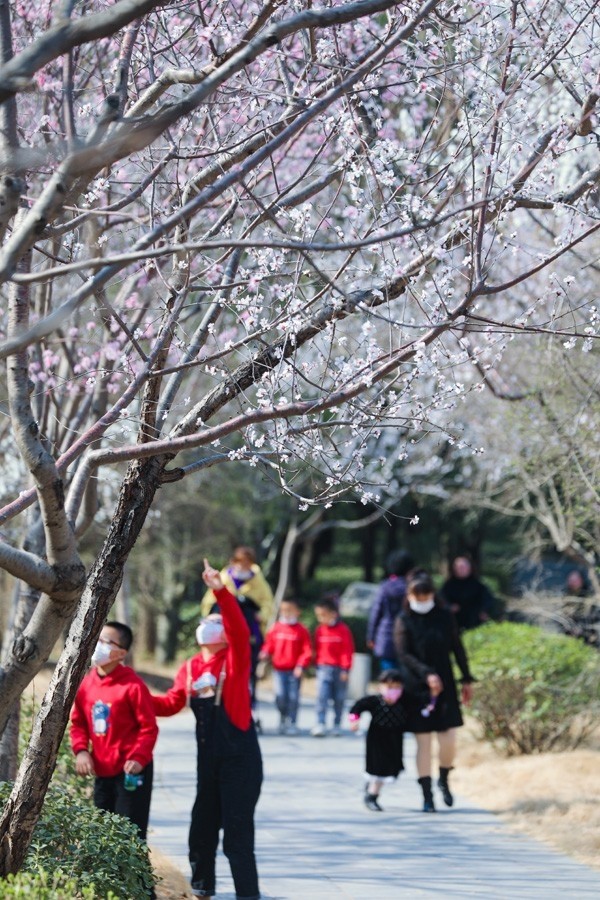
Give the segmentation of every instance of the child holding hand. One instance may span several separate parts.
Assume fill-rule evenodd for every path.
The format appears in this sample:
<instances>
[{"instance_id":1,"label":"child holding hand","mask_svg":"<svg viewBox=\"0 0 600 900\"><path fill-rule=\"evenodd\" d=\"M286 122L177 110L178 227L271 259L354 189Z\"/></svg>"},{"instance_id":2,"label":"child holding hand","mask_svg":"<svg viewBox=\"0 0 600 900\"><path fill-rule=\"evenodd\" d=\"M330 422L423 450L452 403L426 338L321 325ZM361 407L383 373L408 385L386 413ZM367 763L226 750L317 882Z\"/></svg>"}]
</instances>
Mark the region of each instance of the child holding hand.
<instances>
[{"instance_id":1,"label":"child holding hand","mask_svg":"<svg viewBox=\"0 0 600 900\"><path fill-rule=\"evenodd\" d=\"M372 715L366 739L366 768L365 775L367 782L364 803L370 811L383 811L378 801L384 783L394 782L404 768L403 759L403 736L417 699L405 690L401 673L396 668L383 671L378 680L380 693L365 696L354 703L349 714L351 731L358 731L360 715L366 711Z\"/></svg>"}]
</instances>

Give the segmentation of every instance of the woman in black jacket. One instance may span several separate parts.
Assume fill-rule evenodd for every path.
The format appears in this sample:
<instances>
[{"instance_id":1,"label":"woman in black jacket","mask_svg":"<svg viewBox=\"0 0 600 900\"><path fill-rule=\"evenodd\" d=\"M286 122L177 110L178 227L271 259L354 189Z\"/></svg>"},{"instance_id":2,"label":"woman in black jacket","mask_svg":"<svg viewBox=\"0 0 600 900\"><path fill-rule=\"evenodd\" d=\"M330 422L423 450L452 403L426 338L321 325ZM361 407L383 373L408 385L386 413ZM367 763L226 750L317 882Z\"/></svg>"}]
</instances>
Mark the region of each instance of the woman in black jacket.
<instances>
[{"instance_id":1,"label":"woman in black jacket","mask_svg":"<svg viewBox=\"0 0 600 900\"><path fill-rule=\"evenodd\" d=\"M394 628L394 642L399 662L404 669L420 680L426 681L430 692L430 703L415 715L407 730L414 731L417 742L417 769L424 800L423 811L435 812L432 790L431 765L432 734L437 733L439 748L439 785L445 805L452 806L453 798L449 788L448 777L454 761L456 742L456 728L463 724L457 689L454 678L451 658L453 654L462 676L462 701L466 704L470 702L473 682L466 655L455 620L451 612L437 603L433 583L427 574L419 574L408 583L405 610L397 617Z\"/></svg>"}]
</instances>

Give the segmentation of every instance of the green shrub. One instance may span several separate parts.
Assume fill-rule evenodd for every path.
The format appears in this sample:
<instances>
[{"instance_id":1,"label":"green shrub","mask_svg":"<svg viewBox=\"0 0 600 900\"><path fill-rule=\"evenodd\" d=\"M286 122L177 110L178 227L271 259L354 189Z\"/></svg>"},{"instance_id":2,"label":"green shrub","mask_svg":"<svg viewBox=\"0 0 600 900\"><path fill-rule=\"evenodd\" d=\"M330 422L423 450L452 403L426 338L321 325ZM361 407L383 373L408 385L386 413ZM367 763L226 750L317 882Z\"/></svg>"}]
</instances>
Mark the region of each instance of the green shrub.
<instances>
[{"instance_id":1,"label":"green shrub","mask_svg":"<svg viewBox=\"0 0 600 900\"><path fill-rule=\"evenodd\" d=\"M62 789L51 786L46 797L41 817L35 829L33 839L23 867L23 873L31 873L52 880L56 875L70 879L75 883L77 892L69 897L98 898L140 899L151 895L153 876L145 843L139 839L136 827L128 819L96 809L87 801L77 797ZM0 805L5 804L11 789L11 784L0 784ZM55 900L64 896L60 893L47 895Z\"/></svg>"},{"instance_id":2,"label":"green shrub","mask_svg":"<svg viewBox=\"0 0 600 900\"><path fill-rule=\"evenodd\" d=\"M110 892L105 896L98 893L93 885L80 889L76 882L61 870L57 869L50 875L42 870L35 873L21 872L16 875L11 875L0 881L0 896L5 900L61 900L73 900L77 898L83 900L119 900L118 896Z\"/></svg>"},{"instance_id":3,"label":"green shrub","mask_svg":"<svg viewBox=\"0 0 600 900\"><path fill-rule=\"evenodd\" d=\"M600 654L575 638L548 633L535 626L505 622L491 623L466 633L463 637L471 668L477 680L471 711L482 727L484 736L509 755L571 749L579 745L595 726L600 706L597 687L600 676Z\"/></svg>"}]
</instances>

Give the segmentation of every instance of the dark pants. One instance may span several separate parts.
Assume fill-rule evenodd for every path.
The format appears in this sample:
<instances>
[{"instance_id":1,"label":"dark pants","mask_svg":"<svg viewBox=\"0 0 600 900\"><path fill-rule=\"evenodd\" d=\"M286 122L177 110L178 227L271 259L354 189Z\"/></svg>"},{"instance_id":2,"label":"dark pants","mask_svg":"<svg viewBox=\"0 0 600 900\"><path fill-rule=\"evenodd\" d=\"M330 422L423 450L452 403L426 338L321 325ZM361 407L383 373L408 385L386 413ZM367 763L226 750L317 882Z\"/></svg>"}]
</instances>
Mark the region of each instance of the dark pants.
<instances>
[{"instance_id":1,"label":"dark pants","mask_svg":"<svg viewBox=\"0 0 600 900\"><path fill-rule=\"evenodd\" d=\"M254 849L254 810L259 797L262 780L262 762L254 725L245 733L231 724L221 708L211 710L192 698L191 704L197 718L198 758L197 797L193 807L189 839L189 855L192 871L191 885L196 894L213 896L215 892L215 865L220 829L223 828L223 850L229 861L237 899L256 900L260 897Z\"/></svg>"},{"instance_id":2,"label":"dark pants","mask_svg":"<svg viewBox=\"0 0 600 900\"><path fill-rule=\"evenodd\" d=\"M262 639L259 643L251 643L251 659L250 682L251 707L253 711L256 709L257 703L257 677L256 672L259 659L259 654L263 643Z\"/></svg>"},{"instance_id":3,"label":"dark pants","mask_svg":"<svg viewBox=\"0 0 600 900\"><path fill-rule=\"evenodd\" d=\"M151 763L140 773L143 778L143 783L133 791L124 790L124 773L111 777L96 777L94 785L94 803L96 807L125 817L137 825L142 839L146 839L149 816L153 776L153 764Z\"/></svg>"}]
</instances>

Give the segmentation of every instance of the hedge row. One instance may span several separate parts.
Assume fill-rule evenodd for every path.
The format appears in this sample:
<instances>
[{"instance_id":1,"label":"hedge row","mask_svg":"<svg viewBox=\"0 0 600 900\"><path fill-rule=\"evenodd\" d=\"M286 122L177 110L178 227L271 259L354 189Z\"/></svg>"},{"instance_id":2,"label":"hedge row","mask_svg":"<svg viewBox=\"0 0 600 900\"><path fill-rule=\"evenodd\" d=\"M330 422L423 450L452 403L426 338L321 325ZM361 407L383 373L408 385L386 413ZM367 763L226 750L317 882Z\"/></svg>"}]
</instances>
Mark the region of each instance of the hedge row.
<instances>
[{"instance_id":1,"label":"hedge row","mask_svg":"<svg viewBox=\"0 0 600 900\"><path fill-rule=\"evenodd\" d=\"M600 710L598 687L600 680L600 655L597 650L572 637L548 633L535 626L505 622L487 624L464 635L464 640L473 673L478 680L474 694L472 713L482 726L483 736L509 755L573 749L596 727Z\"/></svg>"}]
</instances>

